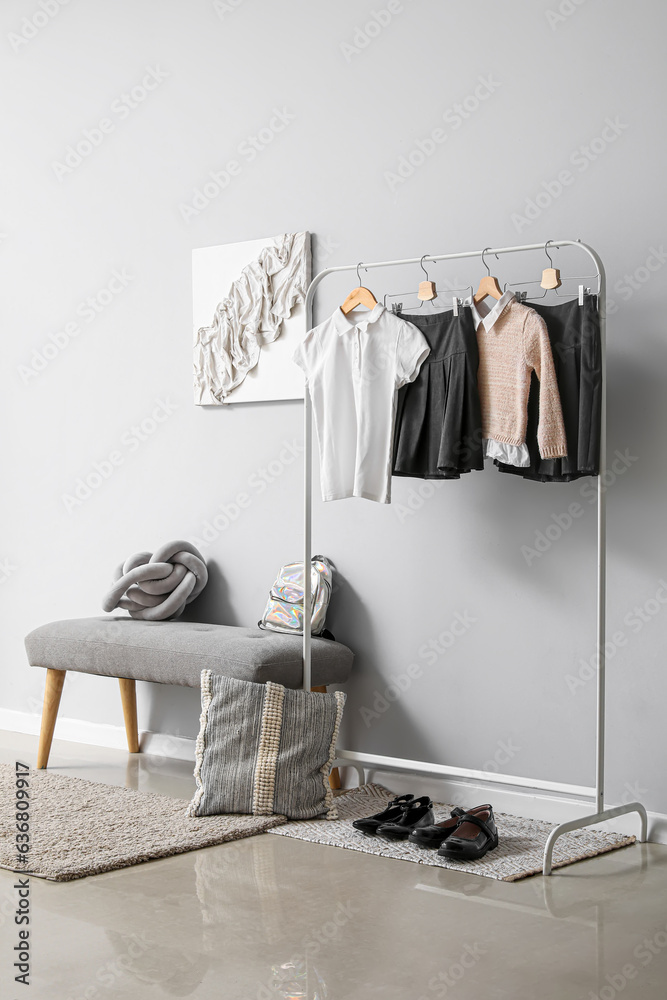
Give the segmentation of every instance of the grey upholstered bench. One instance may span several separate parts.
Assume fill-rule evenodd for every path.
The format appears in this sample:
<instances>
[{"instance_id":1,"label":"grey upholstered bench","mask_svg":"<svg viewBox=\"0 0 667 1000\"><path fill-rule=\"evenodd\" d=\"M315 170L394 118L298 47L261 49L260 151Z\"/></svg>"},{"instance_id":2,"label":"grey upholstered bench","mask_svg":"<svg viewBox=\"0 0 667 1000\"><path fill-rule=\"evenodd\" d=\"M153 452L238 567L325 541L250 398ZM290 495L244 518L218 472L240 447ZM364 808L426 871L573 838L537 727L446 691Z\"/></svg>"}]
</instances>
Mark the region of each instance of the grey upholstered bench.
<instances>
[{"instance_id":1,"label":"grey upholstered bench","mask_svg":"<svg viewBox=\"0 0 667 1000\"><path fill-rule=\"evenodd\" d=\"M174 621L151 622L122 617L95 617L54 622L37 628L26 637L25 643L30 665L47 668L47 676L37 761L38 769L47 766L64 680L68 670L119 678L129 752L139 752L135 685L138 680L199 688L201 670L206 669L235 678L263 683L269 680L297 689L302 685L302 641L300 636L283 634L252 628ZM335 641L312 637L312 681L315 690L346 682L354 656L349 648Z\"/></svg>"}]
</instances>

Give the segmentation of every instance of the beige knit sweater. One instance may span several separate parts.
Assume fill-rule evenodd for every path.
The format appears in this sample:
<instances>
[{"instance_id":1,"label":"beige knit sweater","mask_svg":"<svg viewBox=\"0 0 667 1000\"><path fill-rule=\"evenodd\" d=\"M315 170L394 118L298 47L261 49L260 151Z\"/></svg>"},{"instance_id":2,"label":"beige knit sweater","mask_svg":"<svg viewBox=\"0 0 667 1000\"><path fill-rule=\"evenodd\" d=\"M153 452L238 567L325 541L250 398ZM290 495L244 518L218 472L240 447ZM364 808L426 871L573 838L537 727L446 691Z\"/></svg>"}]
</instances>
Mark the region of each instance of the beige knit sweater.
<instances>
[{"instance_id":1,"label":"beige knit sweater","mask_svg":"<svg viewBox=\"0 0 667 1000\"><path fill-rule=\"evenodd\" d=\"M482 417L482 437L517 446L524 444L527 421L527 406L532 370L536 372L540 385L537 441L541 458L567 457L567 448L560 399L550 344L545 323L535 311L517 302L512 295L507 294L484 315L482 306L473 307L479 350L478 376Z\"/></svg>"}]
</instances>

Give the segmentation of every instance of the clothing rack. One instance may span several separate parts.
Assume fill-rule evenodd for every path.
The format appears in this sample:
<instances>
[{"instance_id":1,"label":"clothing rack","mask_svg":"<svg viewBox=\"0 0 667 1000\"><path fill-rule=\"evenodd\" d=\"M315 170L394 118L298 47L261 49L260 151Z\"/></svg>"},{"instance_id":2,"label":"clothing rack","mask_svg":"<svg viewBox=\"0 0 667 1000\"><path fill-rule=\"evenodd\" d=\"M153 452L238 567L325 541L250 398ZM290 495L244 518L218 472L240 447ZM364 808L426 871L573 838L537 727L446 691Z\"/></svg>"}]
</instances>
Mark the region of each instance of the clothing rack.
<instances>
[{"instance_id":1,"label":"clothing rack","mask_svg":"<svg viewBox=\"0 0 667 1000\"><path fill-rule=\"evenodd\" d=\"M556 840L565 833L601 823L625 814L638 813L641 821L640 842L647 838L647 814L644 806L637 801L606 809L604 802L605 765L606 677L605 648L606 624L606 511L604 479L606 452L606 387L605 272L601 259L594 249L578 240L548 241L551 247L575 246L587 253L596 265L599 276L599 292L602 386L599 475L597 481L597 597L596 620L596 672L597 688L596 723L595 786L583 786L434 763L346 750L337 751L335 765L349 765L355 768L362 784L366 781L365 769L394 771L441 778L470 779L519 788L535 789L592 803L594 810L591 814L558 825L550 833L544 852L544 875L551 875L553 851ZM304 479L304 567L310 566L312 530L312 404L307 387L304 397L305 474ZM311 594L309 586L304 586L303 689L309 691L311 687ZM430 262L478 258L484 253L503 254L544 250L544 244L540 243L429 256ZM330 274L357 270L357 263L324 268L311 280L305 300L307 330L313 327L313 302L318 285ZM364 269L419 264L421 257L363 263ZM310 578L305 572L304 581Z\"/></svg>"}]
</instances>

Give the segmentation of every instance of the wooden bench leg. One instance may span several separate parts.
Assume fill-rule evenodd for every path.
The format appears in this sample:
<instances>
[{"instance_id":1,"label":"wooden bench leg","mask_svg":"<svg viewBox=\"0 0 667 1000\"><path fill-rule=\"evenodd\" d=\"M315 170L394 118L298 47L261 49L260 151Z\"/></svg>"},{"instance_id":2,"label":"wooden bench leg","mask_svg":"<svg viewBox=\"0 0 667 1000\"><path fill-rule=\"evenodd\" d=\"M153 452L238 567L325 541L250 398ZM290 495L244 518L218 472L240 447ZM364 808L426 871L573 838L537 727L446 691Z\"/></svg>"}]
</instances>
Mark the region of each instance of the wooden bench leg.
<instances>
[{"instance_id":1,"label":"wooden bench leg","mask_svg":"<svg viewBox=\"0 0 667 1000\"><path fill-rule=\"evenodd\" d=\"M47 767L57 717L66 671L49 668L47 673L37 759L37 769L43 769Z\"/></svg>"},{"instance_id":2,"label":"wooden bench leg","mask_svg":"<svg viewBox=\"0 0 667 1000\"><path fill-rule=\"evenodd\" d=\"M119 678L121 696L129 753L138 753L140 749L139 745L137 715L136 698L136 684L135 679Z\"/></svg>"},{"instance_id":3,"label":"wooden bench leg","mask_svg":"<svg viewBox=\"0 0 667 1000\"><path fill-rule=\"evenodd\" d=\"M331 772L329 779L330 787L335 790L341 788L341 781L338 767L334 767ZM326 693L327 689L326 685L312 686L311 691L319 693Z\"/></svg>"}]
</instances>

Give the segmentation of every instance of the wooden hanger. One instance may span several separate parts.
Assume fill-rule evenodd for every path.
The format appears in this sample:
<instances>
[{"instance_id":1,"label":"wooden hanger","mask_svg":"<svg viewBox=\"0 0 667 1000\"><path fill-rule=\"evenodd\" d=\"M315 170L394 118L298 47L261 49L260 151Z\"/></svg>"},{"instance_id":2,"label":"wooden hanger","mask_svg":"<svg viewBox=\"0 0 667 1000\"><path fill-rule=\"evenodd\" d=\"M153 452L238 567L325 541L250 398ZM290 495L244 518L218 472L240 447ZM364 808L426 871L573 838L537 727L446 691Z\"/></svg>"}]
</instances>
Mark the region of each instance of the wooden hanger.
<instances>
[{"instance_id":1,"label":"wooden hanger","mask_svg":"<svg viewBox=\"0 0 667 1000\"><path fill-rule=\"evenodd\" d=\"M489 295L498 300L502 297L503 293L499 285L497 277L491 275L490 270L484 258L484 254L491 248L486 248L482 253L482 262L486 268L488 273L481 280L477 290L474 296L474 302L478 303Z\"/></svg>"},{"instance_id":2,"label":"wooden hanger","mask_svg":"<svg viewBox=\"0 0 667 1000\"><path fill-rule=\"evenodd\" d=\"M424 255L421 259L420 266L426 275L426 280L420 282L418 290L418 298L423 301L429 301L435 298L437 294L435 283L429 279L428 273L423 265L423 261L427 255Z\"/></svg>"},{"instance_id":3,"label":"wooden hanger","mask_svg":"<svg viewBox=\"0 0 667 1000\"><path fill-rule=\"evenodd\" d=\"M543 270L540 284L542 288L549 290L558 288L562 285L559 269L554 268L552 259L548 252L548 246L551 241L547 241L544 248L551 266Z\"/></svg>"},{"instance_id":4,"label":"wooden hanger","mask_svg":"<svg viewBox=\"0 0 667 1000\"><path fill-rule=\"evenodd\" d=\"M378 304L376 298L368 288L361 286L361 281L359 273L359 269L362 265L361 261L357 266L357 276L359 285L350 292L340 307L342 313L346 315L359 305L365 305L370 311Z\"/></svg>"}]
</instances>

